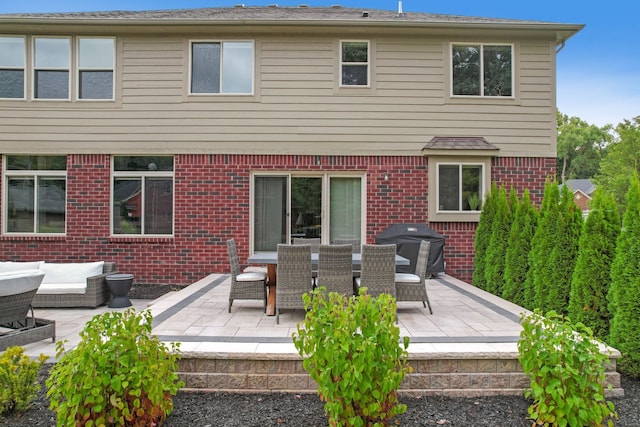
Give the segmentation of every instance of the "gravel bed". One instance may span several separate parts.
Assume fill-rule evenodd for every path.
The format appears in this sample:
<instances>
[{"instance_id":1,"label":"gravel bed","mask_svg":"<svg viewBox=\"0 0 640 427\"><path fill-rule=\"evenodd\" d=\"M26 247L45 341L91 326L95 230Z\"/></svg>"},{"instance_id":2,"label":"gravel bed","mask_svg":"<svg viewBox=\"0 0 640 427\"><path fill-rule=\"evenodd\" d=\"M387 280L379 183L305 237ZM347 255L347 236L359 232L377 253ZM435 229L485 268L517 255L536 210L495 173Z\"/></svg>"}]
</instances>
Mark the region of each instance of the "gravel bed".
<instances>
[{"instance_id":1,"label":"gravel bed","mask_svg":"<svg viewBox=\"0 0 640 427\"><path fill-rule=\"evenodd\" d=\"M279 426L324 427L328 424L321 402L316 394L302 394L266 393L244 394L209 392L181 392L173 397L174 409L165 422L165 427L256 427ZM479 398L459 398L431 397L418 399L412 398L401 398L401 402L408 405L406 413L398 417L397 421L403 426L510 427L531 427L532 421L527 419L527 410L530 402L522 397L512 396L495 396ZM45 382L49 365L45 365L39 376L41 387L36 400L31 408L23 414L10 414L0 420L0 427L52 427L56 425L55 414L49 410ZM616 427L640 427L640 381L623 375L621 381L625 393L624 397L610 399L615 405L621 419L614 423ZM179 290L180 287L135 285L129 294L131 298L154 299L171 290Z\"/></svg>"},{"instance_id":2,"label":"gravel bed","mask_svg":"<svg viewBox=\"0 0 640 427\"><path fill-rule=\"evenodd\" d=\"M327 421L322 404L316 394L299 395L277 393L257 394L209 393L201 392L179 392L174 398L174 409L163 426L170 427L211 427L215 426L244 427L289 426L312 427L326 427ZM407 411L396 420L403 426L447 426L468 427L472 426L511 427L529 427L533 424L527 417L527 409L530 403L522 397L512 396L495 396L480 398L457 398L431 397L419 399L402 398L401 402L408 405ZM610 399L615 405L621 419L614 424L618 427L640 427L640 381L622 376L622 386L626 392L624 397ZM48 409L48 402L43 385L33 406L23 415L11 414L0 420L0 426L23 427L44 427L55 426L55 414ZM47 372L43 370L38 379L44 384Z\"/></svg>"}]
</instances>

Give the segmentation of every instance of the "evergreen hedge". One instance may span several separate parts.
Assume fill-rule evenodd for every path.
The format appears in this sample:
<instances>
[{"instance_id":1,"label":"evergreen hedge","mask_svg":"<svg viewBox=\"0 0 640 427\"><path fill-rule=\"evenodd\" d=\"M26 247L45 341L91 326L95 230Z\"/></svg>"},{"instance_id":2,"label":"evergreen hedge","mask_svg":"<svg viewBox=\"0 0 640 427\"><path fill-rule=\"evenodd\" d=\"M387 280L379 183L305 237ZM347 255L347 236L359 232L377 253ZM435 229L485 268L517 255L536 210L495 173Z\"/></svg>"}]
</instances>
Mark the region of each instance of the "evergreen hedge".
<instances>
[{"instance_id":1,"label":"evergreen hedge","mask_svg":"<svg viewBox=\"0 0 640 427\"><path fill-rule=\"evenodd\" d=\"M616 253L612 266L611 283L608 295L609 309L612 315L610 330L609 344L622 352L622 357L618 361L618 368L632 377L640 377L640 183L637 175L632 177L627 195L627 205L623 221L623 226L617 240Z\"/></svg>"},{"instance_id":2,"label":"evergreen hedge","mask_svg":"<svg viewBox=\"0 0 640 427\"><path fill-rule=\"evenodd\" d=\"M535 233L537 222L538 212L536 208L531 204L529 191L526 189L516 207L514 217L509 234L509 238L505 257L504 286L502 293L502 298L526 308L525 299L524 291L527 274L529 269L528 256L531 249L531 242Z\"/></svg>"},{"instance_id":3,"label":"evergreen hedge","mask_svg":"<svg viewBox=\"0 0 640 427\"><path fill-rule=\"evenodd\" d=\"M610 285L611 267L615 254L616 240L620 231L620 222L617 205L613 196L599 189L594 194L586 221L580 239L578 257L572 279L569 306L569 316L575 322L579 322L590 328L596 337L602 340L607 340L609 333L609 324L611 316L607 305L607 296Z\"/></svg>"},{"instance_id":4,"label":"evergreen hedge","mask_svg":"<svg viewBox=\"0 0 640 427\"><path fill-rule=\"evenodd\" d=\"M486 259L486 251L491 239L492 225L495 212L495 204L494 199L497 192L497 187L495 183L492 183L491 190L487 195L486 193L474 239L474 251L475 253L474 262L473 285L481 289L485 289L486 285L485 273Z\"/></svg>"}]
</instances>

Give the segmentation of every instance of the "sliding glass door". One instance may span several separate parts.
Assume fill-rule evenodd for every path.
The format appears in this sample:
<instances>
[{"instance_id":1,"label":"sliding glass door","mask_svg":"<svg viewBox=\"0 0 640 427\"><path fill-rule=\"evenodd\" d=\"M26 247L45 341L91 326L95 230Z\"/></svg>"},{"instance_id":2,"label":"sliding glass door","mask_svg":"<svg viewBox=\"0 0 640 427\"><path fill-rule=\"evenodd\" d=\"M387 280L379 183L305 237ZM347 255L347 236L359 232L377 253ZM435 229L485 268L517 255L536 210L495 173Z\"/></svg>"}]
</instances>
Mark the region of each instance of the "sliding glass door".
<instances>
[{"instance_id":1,"label":"sliding glass door","mask_svg":"<svg viewBox=\"0 0 640 427\"><path fill-rule=\"evenodd\" d=\"M254 252L277 250L277 243L291 243L293 238L321 238L322 243L329 243L337 238L360 239L363 232L362 228L364 215L363 208L362 176L344 176L328 174L309 175L286 174L288 175L253 175L253 198L252 202L253 216L252 239Z\"/></svg>"}]
</instances>

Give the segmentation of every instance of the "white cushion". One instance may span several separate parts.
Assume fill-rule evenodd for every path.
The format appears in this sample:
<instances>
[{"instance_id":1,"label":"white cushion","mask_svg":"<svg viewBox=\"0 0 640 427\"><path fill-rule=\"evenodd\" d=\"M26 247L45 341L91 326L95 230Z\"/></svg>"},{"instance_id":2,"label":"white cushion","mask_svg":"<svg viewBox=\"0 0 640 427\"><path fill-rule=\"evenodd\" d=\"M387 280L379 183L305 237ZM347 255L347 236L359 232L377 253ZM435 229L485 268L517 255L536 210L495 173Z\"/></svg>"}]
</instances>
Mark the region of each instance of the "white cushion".
<instances>
[{"instance_id":1,"label":"white cushion","mask_svg":"<svg viewBox=\"0 0 640 427\"><path fill-rule=\"evenodd\" d=\"M9 273L0 273L0 296L14 295L23 293L37 289L40 285L44 275L43 273L37 270L26 270L24 271Z\"/></svg>"},{"instance_id":2,"label":"white cushion","mask_svg":"<svg viewBox=\"0 0 640 427\"><path fill-rule=\"evenodd\" d=\"M420 283L420 278L418 275L407 273L396 273L395 276L395 282L398 283Z\"/></svg>"},{"instance_id":3,"label":"white cushion","mask_svg":"<svg viewBox=\"0 0 640 427\"><path fill-rule=\"evenodd\" d=\"M39 269L46 274L42 284L59 284L80 283L86 287L86 278L99 275L103 273L104 260L99 262L79 263L58 263L60 264L43 262Z\"/></svg>"},{"instance_id":4,"label":"white cushion","mask_svg":"<svg viewBox=\"0 0 640 427\"><path fill-rule=\"evenodd\" d=\"M241 273L236 276L236 281L242 282L245 281L261 281L266 280L266 276L267 277L265 273L257 272L244 272L246 273Z\"/></svg>"},{"instance_id":5,"label":"white cushion","mask_svg":"<svg viewBox=\"0 0 640 427\"><path fill-rule=\"evenodd\" d=\"M20 262L4 261L0 263L0 273L13 272L17 271L30 270L38 270L44 261L26 262Z\"/></svg>"},{"instance_id":6,"label":"white cushion","mask_svg":"<svg viewBox=\"0 0 640 427\"><path fill-rule=\"evenodd\" d=\"M72 283L45 283L43 282L38 289L37 294L50 294L86 294L86 279L84 282Z\"/></svg>"}]
</instances>

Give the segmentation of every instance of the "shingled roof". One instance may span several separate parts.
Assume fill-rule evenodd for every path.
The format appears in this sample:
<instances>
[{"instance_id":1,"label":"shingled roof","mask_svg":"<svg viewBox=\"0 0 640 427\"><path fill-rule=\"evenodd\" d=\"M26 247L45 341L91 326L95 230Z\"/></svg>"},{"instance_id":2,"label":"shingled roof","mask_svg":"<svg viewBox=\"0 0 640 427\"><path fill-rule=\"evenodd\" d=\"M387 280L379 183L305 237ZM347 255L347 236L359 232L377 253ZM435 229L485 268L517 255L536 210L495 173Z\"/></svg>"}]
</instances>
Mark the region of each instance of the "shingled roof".
<instances>
[{"instance_id":1,"label":"shingled roof","mask_svg":"<svg viewBox=\"0 0 640 427\"><path fill-rule=\"evenodd\" d=\"M297 21L311 21L390 22L436 23L499 24L526 24L548 26L568 25L575 26L575 24L560 24L548 22L496 18L472 17L453 15L410 12L398 13L397 11L370 9L350 8L340 6L322 7L310 7L303 5L295 7L265 6L242 6L231 7L141 11L104 11L90 12L56 13L0 14L0 22L10 20L45 20L49 21L64 20L123 21L180 21L184 24L190 21Z\"/></svg>"}]
</instances>

